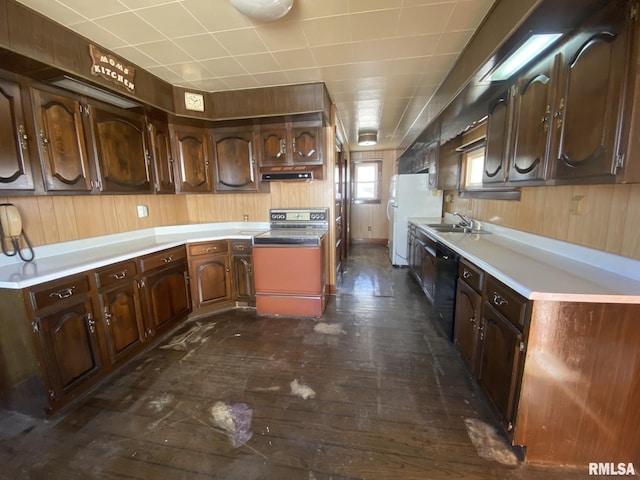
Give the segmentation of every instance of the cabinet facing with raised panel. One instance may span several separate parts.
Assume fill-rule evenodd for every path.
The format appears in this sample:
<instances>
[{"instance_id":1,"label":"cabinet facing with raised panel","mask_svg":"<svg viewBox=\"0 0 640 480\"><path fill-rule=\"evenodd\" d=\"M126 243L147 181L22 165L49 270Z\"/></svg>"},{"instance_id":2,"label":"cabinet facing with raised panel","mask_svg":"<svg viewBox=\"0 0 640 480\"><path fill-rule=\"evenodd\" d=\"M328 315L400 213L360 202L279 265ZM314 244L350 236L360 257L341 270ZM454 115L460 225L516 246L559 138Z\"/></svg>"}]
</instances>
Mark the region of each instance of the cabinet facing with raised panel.
<instances>
[{"instance_id":1,"label":"cabinet facing with raised panel","mask_svg":"<svg viewBox=\"0 0 640 480\"><path fill-rule=\"evenodd\" d=\"M153 165L155 186L155 193L175 193L176 189L174 161L171 145L169 129L166 120L161 120L154 118L147 118L147 129L149 136L149 141L148 156L151 160Z\"/></svg>"},{"instance_id":2,"label":"cabinet facing with raised panel","mask_svg":"<svg viewBox=\"0 0 640 480\"><path fill-rule=\"evenodd\" d=\"M232 299L232 290L230 262L227 240L217 240L217 241L188 244L189 260L189 272L191 280L191 289L194 309L229 301Z\"/></svg>"},{"instance_id":3,"label":"cabinet facing with raised panel","mask_svg":"<svg viewBox=\"0 0 640 480\"><path fill-rule=\"evenodd\" d=\"M301 165L322 165L324 160L323 153L322 122L319 117L317 120L307 121L290 121L264 125L260 126L260 147L261 165L267 167Z\"/></svg>"},{"instance_id":4,"label":"cabinet facing with raised panel","mask_svg":"<svg viewBox=\"0 0 640 480\"><path fill-rule=\"evenodd\" d=\"M171 140L174 152L173 157L176 164L175 170L177 175L176 186L177 192L184 193L212 193L212 187L210 159L207 130L205 128L170 124Z\"/></svg>"},{"instance_id":5,"label":"cabinet facing with raised panel","mask_svg":"<svg viewBox=\"0 0 640 480\"><path fill-rule=\"evenodd\" d=\"M215 166L215 192L244 191L254 192L258 190L258 185L256 135L252 126L246 127L231 127L212 130L211 136Z\"/></svg>"}]
</instances>

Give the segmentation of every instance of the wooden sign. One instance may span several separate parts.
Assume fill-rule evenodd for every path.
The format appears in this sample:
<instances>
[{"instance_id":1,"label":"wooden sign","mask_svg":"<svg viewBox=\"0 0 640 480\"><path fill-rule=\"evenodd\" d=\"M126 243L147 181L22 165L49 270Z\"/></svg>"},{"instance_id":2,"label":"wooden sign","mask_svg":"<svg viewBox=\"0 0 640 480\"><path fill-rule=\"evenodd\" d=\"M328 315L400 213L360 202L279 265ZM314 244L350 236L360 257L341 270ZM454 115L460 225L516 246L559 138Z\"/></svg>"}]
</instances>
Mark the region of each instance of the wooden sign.
<instances>
[{"instance_id":1,"label":"wooden sign","mask_svg":"<svg viewBox=\"0 0 640 480\"><path fill-rule=\"evenodd\" d=\"M135 68L126 64L120 59L110 54L102 53L95 45L91 44L89 46L92 62L91 75L100 77L131 93L135 93Z\"/></svg>"}]
</instances>

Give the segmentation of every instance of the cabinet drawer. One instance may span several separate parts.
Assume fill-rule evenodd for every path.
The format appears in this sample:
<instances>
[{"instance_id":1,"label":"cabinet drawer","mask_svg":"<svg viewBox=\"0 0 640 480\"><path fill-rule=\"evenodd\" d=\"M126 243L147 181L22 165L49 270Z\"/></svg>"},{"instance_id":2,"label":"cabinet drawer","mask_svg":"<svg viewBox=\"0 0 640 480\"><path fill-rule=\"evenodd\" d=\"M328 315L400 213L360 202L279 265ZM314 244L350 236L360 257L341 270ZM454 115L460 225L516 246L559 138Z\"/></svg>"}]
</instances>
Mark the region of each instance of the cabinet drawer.
<instances>
[{"instance_id":1,"label":"cabinet drawer","mask_svg":"<svg viewBox=\"0 0 640 480\"><path fill-rule=\"evenodd\" d=\"M483 285L484 281L484 271L469 262L465 259L461 259L459 265L459 270L458 274L461 279L476 291L480 293L482 292Z\"/></svg>"},{"instance_id":2,"label":"cabinet drawer","mask_svg":"<svg viewBox=\"0 0 640 480\"><path fill-rule=\"evenodd\" d=\"M76 298L81 295L88 293L90 290L90 285L88 276L83 274L72 277L68 277L31 288L29 294L33 310L36 311L54 305L61 303L71 298Z\"/></svg>"},{"instance_id":3,"label":"cabinet drawer","mask_svg":"<svg viewBox=\"0 0 640 480\"><path fill-rule=\"evenodd\" d=\"M489 277L486 281L485 288L485 300L498 311L514 325L522 330L524 326L526 312L528 301L523 297L505 285L493 278Z\"/></svg>"},{"instance_id":4,"label":"cabinet drawer","mask_svg":"<svg viewBox=\"0 0 640 480\"><path fill-rule=\"evenodd\" d=\"M123 262L98 269L95 273L96 281L98 288L103 288L122 282L129 281L137 275L137 268L135 260L131 260L129 261Z\"/></svg>"},{"instance_id":5,"label":"cabinet drawer","mask_svg":"<svg viewBox=\"0 0 640 480\"><path fill-rule=\"evenodd\" d=\"M247 240L233 240L231 243L232 254L249 254L252 250L252 246L251 241Z\"/></svg>"},{"instance_id":6,"label":"cabinet drawer","mask_svg":"<svg viewBox=\"0 0 640 480\"><path fill-rule=\"evenodd\" d=\"M185 259L186 256L184 247L181 246L165 250L144 256L139 259L141 272L145 272L157 268L169 265L173 263L176 263L181 260Z\"/></svg>"},{"instance_id":7,"label":"cabinet drawer","mask_svg":"<svg viewBox=\"0 0 640 480\"><path fill-rule=\"evenodd\" d=\"M226 240L219 240L221 241L206 242L193 244L189 244L188 247L189 255L190 257L194 256L212 254L217 253L223 253L228 251L228 245Z\"/></svg>"}]
</instances>

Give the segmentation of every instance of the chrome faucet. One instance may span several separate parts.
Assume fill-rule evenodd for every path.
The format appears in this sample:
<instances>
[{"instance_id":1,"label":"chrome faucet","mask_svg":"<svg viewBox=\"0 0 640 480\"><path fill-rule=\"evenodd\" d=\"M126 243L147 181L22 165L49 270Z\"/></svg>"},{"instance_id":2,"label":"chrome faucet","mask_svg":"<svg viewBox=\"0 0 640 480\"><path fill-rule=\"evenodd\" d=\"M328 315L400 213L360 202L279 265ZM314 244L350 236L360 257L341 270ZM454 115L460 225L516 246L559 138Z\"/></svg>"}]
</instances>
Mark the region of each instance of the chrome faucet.
<instances>
[{"instance_id":1,"label":"chrome faucet","mask_svg":"<svg viewBox=\"0 0 640 480\"><path fill-rule=\"evenodd\" d=\"M457 216L461 219L458 225L462 227L471 229L472 231L475 227L475 221L457 212L454 212L453 215Z\"/></svg>"}]
</instances>

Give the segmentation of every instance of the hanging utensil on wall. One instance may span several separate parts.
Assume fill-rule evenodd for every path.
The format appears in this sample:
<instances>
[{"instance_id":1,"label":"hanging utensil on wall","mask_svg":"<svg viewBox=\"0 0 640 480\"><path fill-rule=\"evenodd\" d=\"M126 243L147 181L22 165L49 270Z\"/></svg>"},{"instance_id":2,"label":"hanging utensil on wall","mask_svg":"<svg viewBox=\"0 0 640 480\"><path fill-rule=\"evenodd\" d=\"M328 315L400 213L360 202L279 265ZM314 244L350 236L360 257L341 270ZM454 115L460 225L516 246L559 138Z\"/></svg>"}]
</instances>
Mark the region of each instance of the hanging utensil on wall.
<instances>
[{"instance_id":1,"label":"hanging utensil on wall","mask_svg":"<svg viewBox=\"0 0 640 480\"><path fill-rule=\"evenodd\" d=\"M20 259L26 262L31 262L34 258L34 252L30 242L27 237L22 228L22 220L19 212L16 206L8 203L0 204L0 234L3 253L8 256L13 256L18 255ZM24 246L20 245L24 242Z\"/></svg>"}]
</instances>

